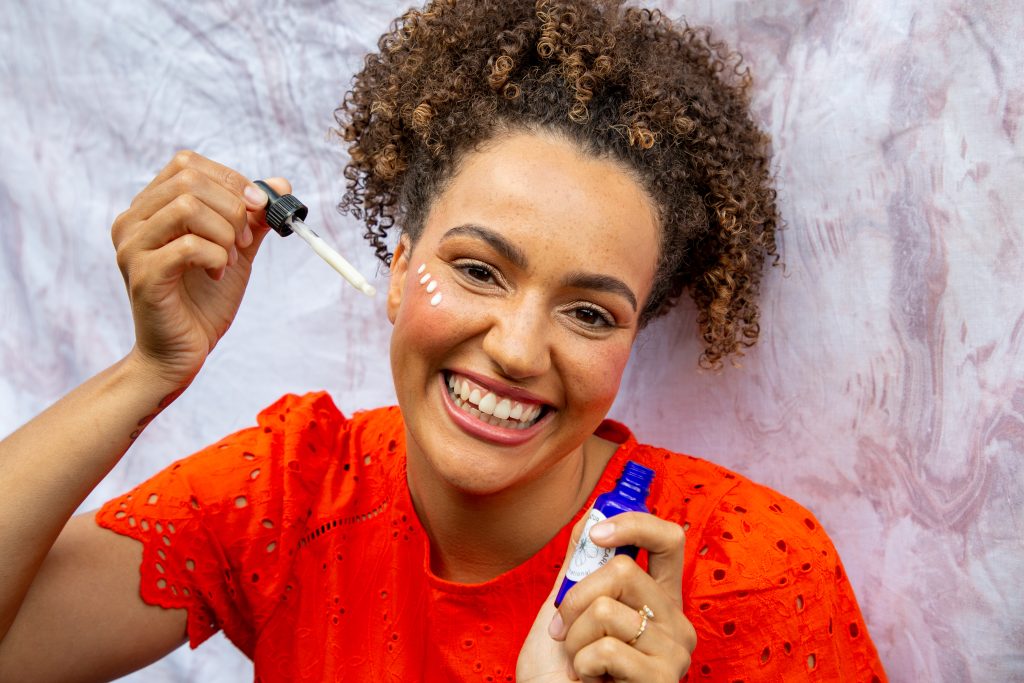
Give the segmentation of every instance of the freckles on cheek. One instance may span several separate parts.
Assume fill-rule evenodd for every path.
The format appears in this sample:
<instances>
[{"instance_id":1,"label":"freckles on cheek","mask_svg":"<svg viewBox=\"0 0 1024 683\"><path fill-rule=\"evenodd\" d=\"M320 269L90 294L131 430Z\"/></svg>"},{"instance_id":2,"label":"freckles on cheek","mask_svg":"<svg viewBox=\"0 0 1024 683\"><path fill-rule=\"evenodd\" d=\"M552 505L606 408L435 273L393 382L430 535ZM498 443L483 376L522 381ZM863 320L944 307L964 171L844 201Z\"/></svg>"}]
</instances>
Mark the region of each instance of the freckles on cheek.
<instances>
[{"instance_id":1,"label":"freckles on cheek","mask_svg":"<svg viewBox=\"0 0 1024 683\"><path fill-rule=\"evenodd\" d=\"M624 370L630 355L630 345L609 345L599 349L592 349L582 357L577 376L581 395L589 405L610 407L618 392Z\"/></svg>"},{"instance_id":2,"label":"freckles on cheek","mask_svg":"<svg viewBox=\"0 0 1024 683\"><path fill-rule=\"evenodd\" d=\"M454 326L454 300L450 293L453 288L445 278L437 276L422 264L415 268L406 280L403 296L403 305L399 315L406 337L420 344L428 344L429 340L439 336L446 336Z\"/></svg>"}]
</instances>

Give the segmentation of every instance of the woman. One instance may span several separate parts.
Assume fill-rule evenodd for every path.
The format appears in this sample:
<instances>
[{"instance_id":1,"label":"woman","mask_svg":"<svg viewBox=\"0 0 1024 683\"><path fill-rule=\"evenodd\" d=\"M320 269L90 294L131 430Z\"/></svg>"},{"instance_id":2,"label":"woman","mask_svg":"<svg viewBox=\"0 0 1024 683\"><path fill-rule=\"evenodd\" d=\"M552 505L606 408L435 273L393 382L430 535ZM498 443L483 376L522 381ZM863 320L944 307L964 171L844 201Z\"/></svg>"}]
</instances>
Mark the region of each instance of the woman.
<instances>
[{"instance_id":1,"label":"woman","mask_svg":"<svg viewBox=\"0 0 1024 683\"><path fill-rule=\"evenodd\" d=\"M124 360L77 389L3 442L0 583L0 680L102 680L139 668L189 639L193 647L220 628L255 662L257 680L674 680L885 679L835 551L811 515L791 501L710 463L638 444L625 427L605 420L637 332L687 290L697 303L706 364L714 367L758 338L757 294L763 261L773 253L776 216L765 137L749 119L746 77L706 32L677 27L660 15L603 2L542 2L536 4L434 2L398 21L371 55L338 113L339 132L349 144L348 192L341 205L367 222L367 238L392 270L386 309L393 325L392 366L400 406L342 416L327 395L286 396L259 414L258 423L178 463L93 514L67 519L147 424L189 385L237 312L253 260L267 231L261 212L267 198L238 173L193 153L178 154L116 219L112 232L136 322L136 346ZM639 563L620 555L573 587L556 611L552 601L586 508L615 481L627 459L652 467L651 514L629 513L590 530L595 545L642 547ZM63 657L39 657L43 635ZM392 253L387 240L396 225L401 233Z\"/></svg>"}]
</instances>

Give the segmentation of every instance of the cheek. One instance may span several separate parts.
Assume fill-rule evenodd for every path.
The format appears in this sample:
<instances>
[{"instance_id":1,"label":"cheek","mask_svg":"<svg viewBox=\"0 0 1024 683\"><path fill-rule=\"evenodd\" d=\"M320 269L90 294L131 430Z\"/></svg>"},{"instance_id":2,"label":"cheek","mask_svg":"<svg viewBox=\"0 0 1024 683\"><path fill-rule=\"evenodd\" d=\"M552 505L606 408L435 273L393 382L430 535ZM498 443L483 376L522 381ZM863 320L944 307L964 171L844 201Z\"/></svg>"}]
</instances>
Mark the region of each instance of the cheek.
<instances>
[{"instance_id":1,"label":"cheek","mask_svg":"<svg viewBox=\"0 0 1024 683\"><path fill-rule=\"evenodd\" d=\"M425 316L429 318L450 308L449 303L445 300L451 288L444 276L431 271L426 268L426 264L419 264L406 280L403 295L403 305L402 312L407 313L409 317L421 318Z\"/></svg>"},{"instance_id":2,"label":"cheek","mask_svg":"<svg viewBox=\"0 0 1024 683\"><path fill-rule=\"evenodd\" d=\"M588 344L586 351L572 354L571 367L569 374L570 390L575 398L575 402L582 410L599 412L603 415L609 410L615 399L619 389L624 370L630 356L630 343L610 343L604 344Z\"/></svg>"},{"instance_id":3,"label":"cheek","mask_svg":"<svg viewBox=\"0 0 1024 683\"><path fill-rule=\"evenodd\" d=\"M452 344L465 335L475 316L472 308L475 303L458 283L451 281L449 273L432 271L422 264L414 266L405 281L401 307L395 325L395 333L411 348L428 353L434 350L449 350Z\"/></svg>"},{"instance_id":4,"label":"cheek","mask_svg":"<svg viewBox=\"0 0 1024 683\"><path fill-rule=\"evenodd\" d=\"M426 294L429 298L428 302L430 306L435 307L439 306L443 300L444 295L440 285L440 280L427 270L426 264L422 264L417 267L414 280L415 286L413 289L422 289L422 293ZM407 290L407 294L413 293Z\"/></svg>"}]
</instances>

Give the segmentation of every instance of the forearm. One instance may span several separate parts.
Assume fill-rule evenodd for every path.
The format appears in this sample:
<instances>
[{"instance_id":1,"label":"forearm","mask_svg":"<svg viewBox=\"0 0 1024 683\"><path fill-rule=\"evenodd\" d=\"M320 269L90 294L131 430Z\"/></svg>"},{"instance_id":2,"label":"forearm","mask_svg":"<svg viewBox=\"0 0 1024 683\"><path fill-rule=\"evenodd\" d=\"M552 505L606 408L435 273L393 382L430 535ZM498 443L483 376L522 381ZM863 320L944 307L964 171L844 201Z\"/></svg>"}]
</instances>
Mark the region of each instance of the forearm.
<instances>
[{"instance_id":1,"label":"forearm","mask_svg":"<svg viewBox=\"0 0 1024 683\"><path fill-rule=\"evenodd\" d=\"M82 384L0 443L0 640L11 625L24 597L47 553L71 516L84 499L122 457L147 424L183 391L161 379L134 356L130 355Z\"/></svg>"}]
</instances>

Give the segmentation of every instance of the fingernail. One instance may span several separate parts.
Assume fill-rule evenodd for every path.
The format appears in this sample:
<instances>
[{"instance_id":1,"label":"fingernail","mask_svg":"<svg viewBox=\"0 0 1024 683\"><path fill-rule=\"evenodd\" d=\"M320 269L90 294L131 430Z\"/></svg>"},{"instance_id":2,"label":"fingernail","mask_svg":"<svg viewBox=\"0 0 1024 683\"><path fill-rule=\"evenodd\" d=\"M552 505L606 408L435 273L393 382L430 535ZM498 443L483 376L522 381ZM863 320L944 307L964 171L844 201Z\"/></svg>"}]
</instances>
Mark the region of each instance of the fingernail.
<instances>
[{"instance_id":1,"label":"fingernail","mask_svg":"<svg viewBox=\"0 0 1024 683\"><path fill-rule=\"evenodd\" d=\"M556 612L551 622L550 622L548 630L551 637L557 639L561 637L564 626L563 620L559 612Z\"/></svg>"},{"instance_id":2,"label":"fingernail","mask_svg":"<svg viewBox=\"0 0 1024 683\"><path fill-rule=\"evenodd\" d=\"M590 534L591 539L595 541L602 541L611 538L615 530L615 526L614 523L608 522L603 522L593 526L591 529Z\"/></svg>"},{"instance_id":3,"label":"fingernail","mask_svg":"<svg viewBox=\"0 0 1024 683\"><path fill-rule=\"evenodd\" d=\"M243 231L239 240L239 244L242 248L246 248L251 244L253 240L253 236L251 230L247 224L243 230Z\"/></svg>"},{"instance_id":4,"label":"fingernail","mask_svg":"<svg viewBox=\"0 0 1024 683\"><path fill-rule=\"evenodd\" d=\"M245 199L255 206L261 208L267 204L268 198L265 192L254 185L250 184L245 187L243 192Z\"/></svg>"}]
</instances>

